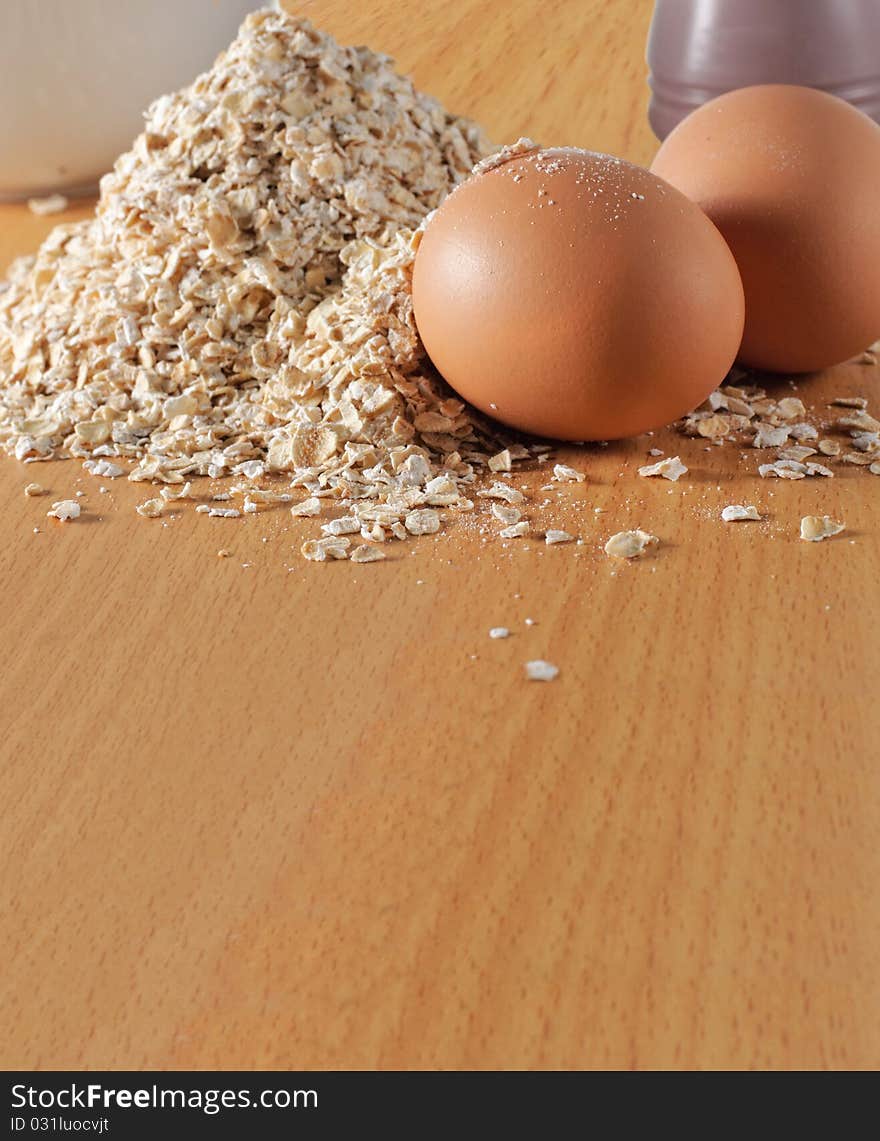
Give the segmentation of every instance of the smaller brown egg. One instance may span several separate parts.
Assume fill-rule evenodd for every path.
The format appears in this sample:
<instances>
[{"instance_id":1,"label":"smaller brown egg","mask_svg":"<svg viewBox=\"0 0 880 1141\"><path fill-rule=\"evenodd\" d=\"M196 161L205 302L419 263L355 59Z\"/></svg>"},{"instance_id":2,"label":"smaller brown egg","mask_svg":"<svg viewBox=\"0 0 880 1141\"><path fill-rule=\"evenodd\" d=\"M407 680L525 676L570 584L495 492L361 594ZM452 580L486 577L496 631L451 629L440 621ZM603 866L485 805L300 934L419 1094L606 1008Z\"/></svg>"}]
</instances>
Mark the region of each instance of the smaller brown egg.
<instances>
[{"instance_id":1,"label":"smaller brown egg","mask_svg":"<svg viewBox=\"0 0 880 1141\"><path fill-rule=\"evenodd\" d=\"M413 305L418 330L433 364L459 394L502 423L537 434L571 440L613 439L660 427L696 407L724 378L738 351L743 327L743 292L736 264L717 229L691 200L649 172L613 156L565 148L518 152L472 176L446 199L426 225L413 268Z\"/></svg>"},{"instance_id":2,"label":"smaller brown egg","mask_svg":"<svg viewBox=\"0 0 880 1141\"><path fill-rule=\"evenodd\" d=\"M747 365L780 372L812 371L844 361L880 337L880 127L860 111L830 94L799 86L763 85L739 89L719 96L692 113L671 132L656 155L651 169L698 203L724 235L737 262L745 289L746 319L740 358Z\"/></svg>"}]
</instances>

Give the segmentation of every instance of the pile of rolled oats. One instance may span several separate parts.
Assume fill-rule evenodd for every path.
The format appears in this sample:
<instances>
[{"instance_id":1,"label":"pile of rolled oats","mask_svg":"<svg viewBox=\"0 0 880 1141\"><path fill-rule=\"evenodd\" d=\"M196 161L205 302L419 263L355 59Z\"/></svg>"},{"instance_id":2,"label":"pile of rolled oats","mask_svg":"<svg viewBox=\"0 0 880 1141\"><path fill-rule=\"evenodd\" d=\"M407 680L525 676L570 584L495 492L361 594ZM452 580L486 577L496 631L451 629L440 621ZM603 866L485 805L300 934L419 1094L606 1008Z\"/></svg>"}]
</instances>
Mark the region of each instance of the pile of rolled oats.
<instances>
[{"instance_id":1,"label":"pile of rolled oats","mask_svg":"<svg viewBox=\"0 0 880 1141\"><path fill-rule=\"evenodd\" d=\"M451 115L393 71L392 61L365 48L347 48L279 10L249 16L231 47L189 89L159 99L148 111L144 131L104 180L94 220L56 228L35 256L18 260L0 291L0 447L25 462L70 457L114 466L125 460L129 479L182 485L194 475L238 477L236 492L256 503L251 490L264 475L290 472L301 496L353 501L357 525L372 538L430 532L434 506L470 508L467 488L503 443L430 370L415 329L409 285L419 225L491 149L476 125ZM339 539L319 549L345 550Z\"/></svg>"}]
</instances>

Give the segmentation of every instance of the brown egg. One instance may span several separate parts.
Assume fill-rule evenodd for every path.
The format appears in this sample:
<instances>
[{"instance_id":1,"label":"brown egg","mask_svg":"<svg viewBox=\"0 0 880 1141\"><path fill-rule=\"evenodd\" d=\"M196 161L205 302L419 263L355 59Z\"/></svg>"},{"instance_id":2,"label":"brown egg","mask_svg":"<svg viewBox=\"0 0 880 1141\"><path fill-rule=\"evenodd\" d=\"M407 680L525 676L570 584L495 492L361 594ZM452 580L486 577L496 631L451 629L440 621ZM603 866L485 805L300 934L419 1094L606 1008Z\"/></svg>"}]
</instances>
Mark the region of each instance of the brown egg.
<instances>
[{"instance_id":1,"label":"brown egg","mask_svg":"<svg viewBox=\"0 0 880 1141\"><path fill-rule=\"evenodd\" d=\"M722 381L738 350L743 324L743 292L734 260L716 228L692 202L649 172L614 157L572 149L553 149L520 154L467 180L446 199L426 227L414 265L413 300L417 327L432 361L453 388L484 412L513 427L548 436L574 440L619 438L663 425L694 408Z\"/></svg>"},{"instance_id":2,"label":"brown egg","mask_svg":"<svg viewBox=\"0 0 880 1141\"><path fill-rule=\"evenodd\" d=\"M767 84L741 89L719 96L690 115L664 140L651 169L680 189L702 207L724 235L738 263L746 296L746 321L740 360L750 365L776 371L809 371L844 361L880 337L880 125L838 98L809 88Z\"/></svg>"}]
</instances>

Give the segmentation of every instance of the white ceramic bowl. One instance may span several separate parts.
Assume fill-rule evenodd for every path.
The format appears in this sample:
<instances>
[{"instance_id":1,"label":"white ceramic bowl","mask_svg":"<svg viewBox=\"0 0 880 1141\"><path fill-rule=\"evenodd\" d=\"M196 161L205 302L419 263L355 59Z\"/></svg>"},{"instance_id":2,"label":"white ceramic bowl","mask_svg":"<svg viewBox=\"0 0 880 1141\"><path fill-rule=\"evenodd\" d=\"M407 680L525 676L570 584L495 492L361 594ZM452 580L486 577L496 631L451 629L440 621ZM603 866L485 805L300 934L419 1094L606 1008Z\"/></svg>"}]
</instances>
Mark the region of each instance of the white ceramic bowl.
<instances>
[{"instance_id":1,"label":"white ceramic bowl","mask_svg":"<svg viewBox=\"0 0 880 1141\"><path fill-rule=\"evenodd\" d=\"M40 0L1 0L3 31L0 41L0 199L14 199L56 191L74 193L90 191L141 130L143 112L154 98L186 85L208 67L233 38L244 16L259 5L259 0L67 0L51 3Z\"/></svg>"}]
</instances>

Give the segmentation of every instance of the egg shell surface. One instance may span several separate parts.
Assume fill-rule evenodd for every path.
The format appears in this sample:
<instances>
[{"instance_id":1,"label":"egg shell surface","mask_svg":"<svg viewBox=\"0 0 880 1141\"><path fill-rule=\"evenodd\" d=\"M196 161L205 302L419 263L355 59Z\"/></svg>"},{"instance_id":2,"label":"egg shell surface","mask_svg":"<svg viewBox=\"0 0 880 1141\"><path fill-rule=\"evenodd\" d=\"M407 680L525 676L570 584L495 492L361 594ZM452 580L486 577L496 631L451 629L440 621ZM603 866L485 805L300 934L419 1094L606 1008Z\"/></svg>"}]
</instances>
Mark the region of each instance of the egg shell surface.
<instances>
[{"instance_id":1,"label":"egg shell surface","mask_svg":"<svg viewBox=\"0 0 880 1141\"><path fill-rule=\"evenodd\" d=\"M416 255L413 277L413 302L417 327L430 358L451 386L480 410L510 426L541 435L572 440L617 439L664 425L694 408L723 380L739 349L743 323L743 292L735 262L720 233L696 205L650 172L614 157L568 147L521 153L459 185L429 220Z\"/></svg>"},{"instance_id":2,"label":"egg shell surface","mask_svg":"<svg viewBox=\"0 0 880 1141\"><path fill-rule=\"evenodd\" d=\"M746 296L746 322L740 358L744 364L772 371L805 372L837 364L859 353L880 336L880 126L843 100L815 89L786 85L760 85L732 91L708 102L680 123L661 146L650 169L698 203L725 236L739 267Z\"/></svg>"}]
</instances>

